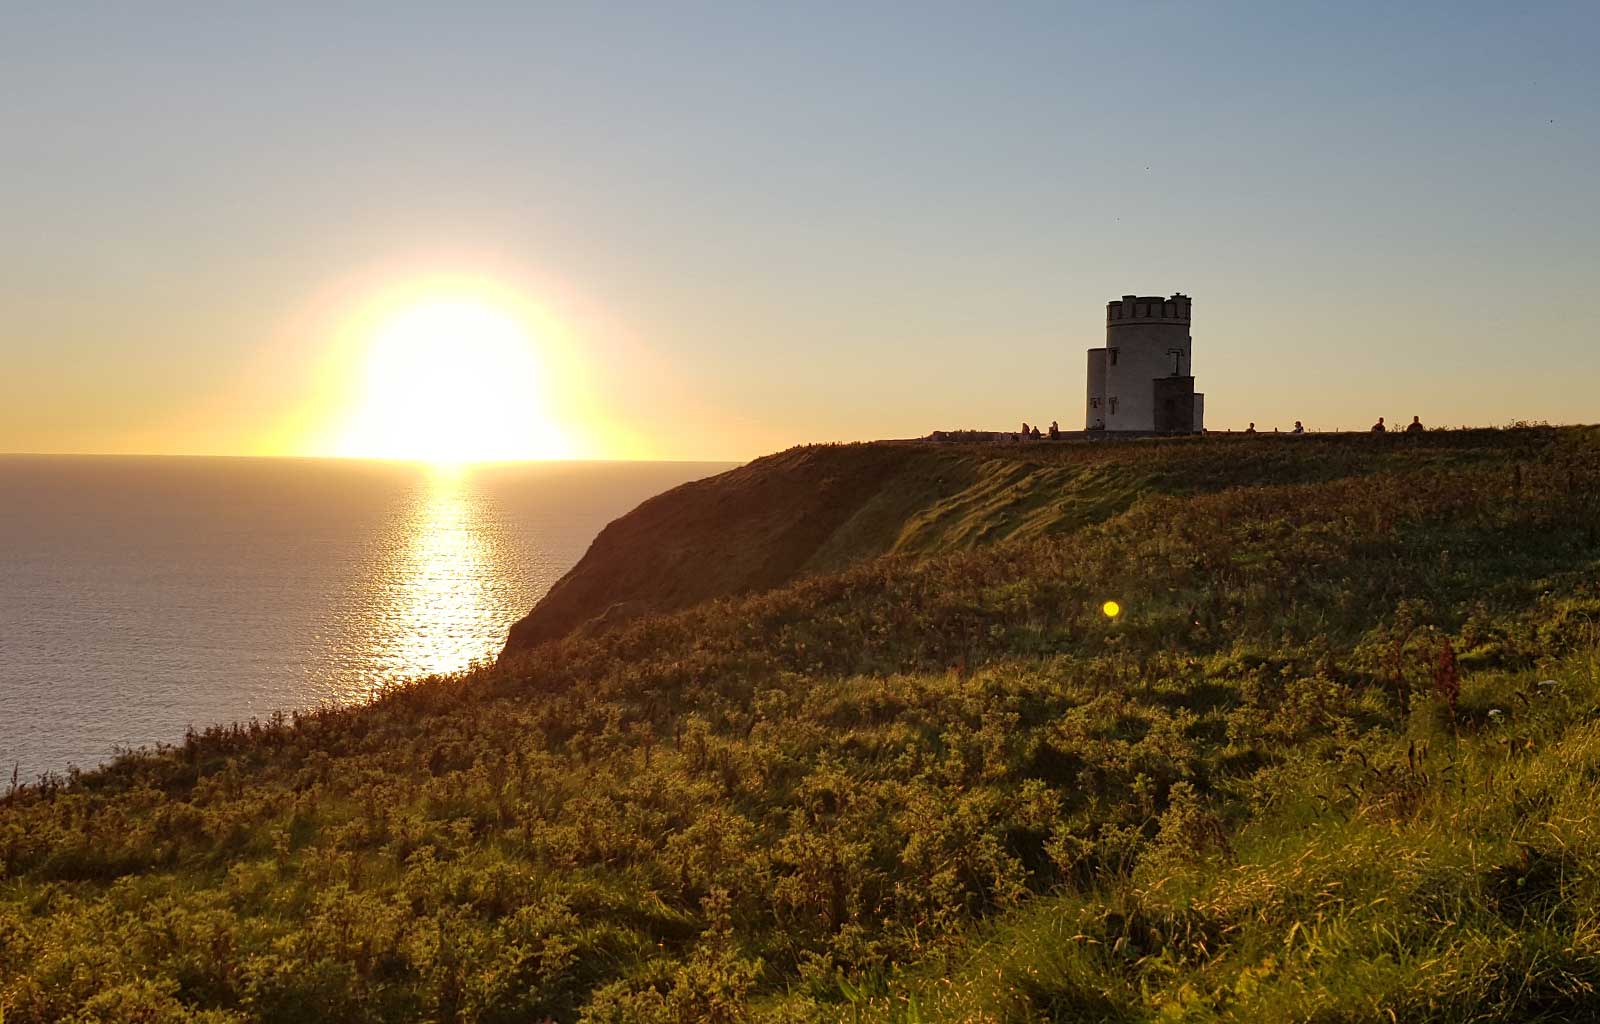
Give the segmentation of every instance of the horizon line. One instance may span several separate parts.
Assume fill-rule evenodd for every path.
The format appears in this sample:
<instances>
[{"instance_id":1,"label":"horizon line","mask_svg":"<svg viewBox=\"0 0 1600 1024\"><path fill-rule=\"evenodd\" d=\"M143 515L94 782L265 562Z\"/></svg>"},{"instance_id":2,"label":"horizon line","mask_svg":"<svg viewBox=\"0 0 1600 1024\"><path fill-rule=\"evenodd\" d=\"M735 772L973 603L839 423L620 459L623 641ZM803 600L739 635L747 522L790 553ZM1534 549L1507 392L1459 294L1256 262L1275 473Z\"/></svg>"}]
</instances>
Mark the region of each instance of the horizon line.
<instances>
[{"instance_id":1,"label":"horizon line","mask_svg":"<svg viewBox=\"0 0 1600 1024\"><path fill-rule=\"evenodd\" d=\"M68 451L0 451L0 458L125 458L148 459L234 459L371 462L427 466L479 466L536 463L657 463L741 463L750 459L720 458L622 458L600 457L550 457L471 459L444 461L422 458L317 454L188 453Z\"/></svg>"}]
</instances>

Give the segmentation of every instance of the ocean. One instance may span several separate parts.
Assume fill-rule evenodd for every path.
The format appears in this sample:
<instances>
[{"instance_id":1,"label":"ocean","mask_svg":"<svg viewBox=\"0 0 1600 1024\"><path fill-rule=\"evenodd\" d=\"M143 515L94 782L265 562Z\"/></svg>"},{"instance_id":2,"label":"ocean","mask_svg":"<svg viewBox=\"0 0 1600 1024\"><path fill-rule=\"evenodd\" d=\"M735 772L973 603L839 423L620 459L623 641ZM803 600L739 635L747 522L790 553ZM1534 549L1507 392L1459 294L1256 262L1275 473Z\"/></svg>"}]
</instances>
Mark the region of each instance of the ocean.
<instances>
[{"instance_id":1,"label":"ocean","mask_svg":"<svg viewBox=\"0 0 1600 1024\"><path fill-rule=\"evenodd\" d=\"M496 656L510 627L577 561L603 526L654 494L731 467L720 463L527 463L450 468L348 460L62 456L0 456L0 789L15 770L24 781L74 765L90 769L121 749L181 740L186 730L319 705L364 701L386 682L461 669Z\"/></svg>"}]
</instances>

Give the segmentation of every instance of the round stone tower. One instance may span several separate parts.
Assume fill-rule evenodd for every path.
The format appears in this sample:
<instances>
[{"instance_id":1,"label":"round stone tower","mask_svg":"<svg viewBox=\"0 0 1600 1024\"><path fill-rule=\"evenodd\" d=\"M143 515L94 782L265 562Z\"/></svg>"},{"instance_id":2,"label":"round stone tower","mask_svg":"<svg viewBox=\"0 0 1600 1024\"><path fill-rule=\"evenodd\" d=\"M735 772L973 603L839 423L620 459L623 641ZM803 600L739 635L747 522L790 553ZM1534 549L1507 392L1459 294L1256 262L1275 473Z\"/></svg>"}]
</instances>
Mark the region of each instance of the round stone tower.
<instances>
[{"instance_id":1,"label":"round stone tower","mask_svg":"<svg viewBox=\"0 0 1600 1024\"><path fill-rule=\"evenodd\" d=\"M1086 428L1112 431L1188 432L1202 429L1202 396L1194 395L1191 359L1191 298L1178 292L1170 297L1126 295L1107 304L1106 348L1090 350Z\"/></svg>"}]
</instances>

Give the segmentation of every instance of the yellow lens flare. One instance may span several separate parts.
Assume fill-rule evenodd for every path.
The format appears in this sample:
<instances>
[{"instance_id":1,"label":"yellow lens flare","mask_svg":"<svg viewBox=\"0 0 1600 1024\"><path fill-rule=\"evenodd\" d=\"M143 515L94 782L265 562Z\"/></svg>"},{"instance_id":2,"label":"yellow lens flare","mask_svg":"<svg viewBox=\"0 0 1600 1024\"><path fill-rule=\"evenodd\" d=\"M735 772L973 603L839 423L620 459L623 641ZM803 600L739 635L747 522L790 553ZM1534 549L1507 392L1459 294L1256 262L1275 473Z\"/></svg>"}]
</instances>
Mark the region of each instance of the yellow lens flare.
<instances>
[{"instance_id":1,"label":"yellow lens flare","mask_svg":"<svg viewBox=\"0 0 1600 1024\"><path fill-rule=\"evenodd\" d=\"M1122 609L1119 603L1113 600L1110 600L1105 602L1102 608L1103 613L1109 618L1114 620L1120 616Z\"/></svg>"}]
</instances>

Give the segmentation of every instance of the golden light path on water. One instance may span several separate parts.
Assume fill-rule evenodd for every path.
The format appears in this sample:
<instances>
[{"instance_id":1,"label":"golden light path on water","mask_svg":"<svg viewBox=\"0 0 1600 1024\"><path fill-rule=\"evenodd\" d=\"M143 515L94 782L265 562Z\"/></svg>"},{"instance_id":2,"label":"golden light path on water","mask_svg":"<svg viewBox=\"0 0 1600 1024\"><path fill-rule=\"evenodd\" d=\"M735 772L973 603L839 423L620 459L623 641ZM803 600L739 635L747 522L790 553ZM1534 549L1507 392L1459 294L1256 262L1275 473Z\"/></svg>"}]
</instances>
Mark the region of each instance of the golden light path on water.
<instances>
[{"instance_id":1,"label":"golden light path on water","mask_svg":"<svg viewBox=\"0 0 1600 1024\"><path fill-rule=\"evenodd\" d=\"M431 674L454 671L482 657L481 638L486 624L502 628L486 577L493 570L464 488L464 473L457 467L439 466L430 473L429 489L410 541L403 599L399 604L400 629L390 635L389 650L379 656L380 663L398 663L412 674Z\"/></svg>"},{"instance_id":2,"label":"golden light path on water","mask_svg":"<svg viewBox=\"0 0 1600 1024\"><path fill-rule=\"evenodd\" d=\"M398 513L370 575L363 582L359 604L368 610L357 655L365 664L357 679L349 679L333 699L342 702L367 700L383 686L408 678L456 672L494 657L511 620L523 611L516 598L522 582L508 577L501 556L503 526L482 493L472 486L470 472L462 467L428 466L408 507Z\"/></svg>"},{"instance_id":3,"label":"golden light path on water","mask_svg":"<svg viewBox=\"0 0 1600 1024\"><path fill-rule=\"evenodd\" d=\"M305 661L301 685L288 707L363 703L386 687L423 676L459 672L497 658L510 629L582 555L601 528L652 495L729 467L725 464L650 463L622 464L547 462L446 464L356 463L349 467L352 491L368 493L353 482L365 474L380 497L378 507L362 502L368 526L345 534L338 545L313 547L306 555L342 579L342 597L332 596L307 642L317 652Z\"/></svg>"}]
</instances>

